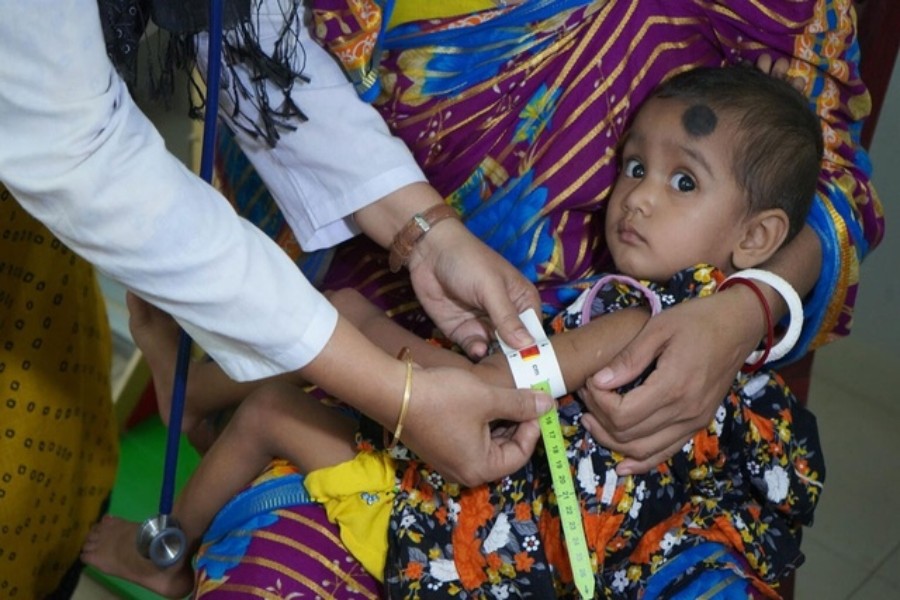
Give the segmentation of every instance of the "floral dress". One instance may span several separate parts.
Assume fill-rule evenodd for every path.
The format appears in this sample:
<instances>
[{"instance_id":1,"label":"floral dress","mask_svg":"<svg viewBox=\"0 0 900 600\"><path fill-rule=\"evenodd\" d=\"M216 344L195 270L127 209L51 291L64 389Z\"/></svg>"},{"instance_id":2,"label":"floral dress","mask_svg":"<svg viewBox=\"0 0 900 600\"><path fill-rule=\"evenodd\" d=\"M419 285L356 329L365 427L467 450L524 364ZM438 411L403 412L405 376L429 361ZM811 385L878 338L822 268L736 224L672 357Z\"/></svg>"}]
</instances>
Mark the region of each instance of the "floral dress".
<instances>
[{"instance_id":1,"label":"floral dress","mask_svg":"<svg viewBox=\"0 0 900 600\"><path fill-rule=\"evenodd\" d=\"M809 525L822 488L825 471L814 415L799 404L776 373L766 370L738 375L712 421L671 458L645 475L618 476L614 469L622 457L596 444L580 422L585 409L577 394L560 399L560 419L600 596L620 598L669 595L697 584L700 578L719 576L739 587L744 595L776 595L771 586L803 561L799 546L801 525ZM541 445L529 465L496 483L468 489L444 481L437 473L416 460L398 461L399 488L390 523L386 584L391 598L526 598L577 597L564 544L547 461ZM664 285L643 282L659 299L663 308L713 292L723 278L720 272L703 266L683 271ZM589 314L598 315L646 303L643 291L615 281L596 291ZM583 300L590 290L548 325L554 331L581 326Z\"/></svg>"}]
</instances>

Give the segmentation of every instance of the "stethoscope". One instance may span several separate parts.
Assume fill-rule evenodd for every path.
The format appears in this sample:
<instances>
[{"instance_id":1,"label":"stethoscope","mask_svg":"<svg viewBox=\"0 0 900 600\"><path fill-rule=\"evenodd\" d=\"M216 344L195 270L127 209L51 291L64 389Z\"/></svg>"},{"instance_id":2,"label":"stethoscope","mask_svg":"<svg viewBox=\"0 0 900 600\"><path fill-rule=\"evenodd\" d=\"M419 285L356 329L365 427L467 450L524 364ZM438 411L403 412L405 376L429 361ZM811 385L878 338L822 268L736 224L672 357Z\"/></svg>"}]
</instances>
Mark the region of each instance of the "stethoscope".
<instances>
[{"instance_id":1,"label":"stethoscope","mask_svg":"<svg viewBox=\"0 0 900 600\"><path fill-rule=\"evenodd\" d=\"M158 514L145 520L138 532L137 543L138 551L160 568L168 567L179 561L187 550L187 538L177 520L171 515L175 493L175 480L187 380L187 374L190 361L192 340L183 329L180 334L173 388L170 420L168 426L164 467ZM218 92L221 75L221 53L223 30L223 0L210 0L208 10L209 17L208 60L206 83L206 101L201 156L200 177L208 183L212 181L216 126L218 107Z\"/></svg>"}]
</instances>

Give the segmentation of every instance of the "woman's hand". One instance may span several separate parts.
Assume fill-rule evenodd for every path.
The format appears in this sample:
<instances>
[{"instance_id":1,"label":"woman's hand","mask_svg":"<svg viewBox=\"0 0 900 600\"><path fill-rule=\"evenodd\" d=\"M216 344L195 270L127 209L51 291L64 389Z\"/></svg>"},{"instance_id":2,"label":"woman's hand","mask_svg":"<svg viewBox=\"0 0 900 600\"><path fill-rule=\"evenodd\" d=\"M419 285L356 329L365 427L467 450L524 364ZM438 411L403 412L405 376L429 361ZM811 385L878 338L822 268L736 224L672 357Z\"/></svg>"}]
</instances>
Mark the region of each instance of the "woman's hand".
<instances>
[{"instance_id":1,"label":"woman's hand","mask_svg":"<svg viewBox=\"0 0 900 600\"><path fill-rule=\"evenodd\" d=\"M506 260L478 239L460 222L454 219L446 219L436 224L414 249L409 265L410 276L416 294L428 314L448 337L461 346L470 357L480 358L485 355L495 327L501 338L512 347L520 348L534 342L517 315L531 307L540 314L540 298L534 286Z\"/></svg>"},{"instance_id":2,"label":"woman's hand","mask_svg":"<svg viewBox=\"0 0 900 600\"><path fill-rule=\"evenodd\" d=\"M413 372L410 389L411 393L401 435L402 442L450 480L469 485L495 480L520 468L529 460L540 434L537 419L554 404L548 395L531 390L506 389L484 383L467 368L456 367L415 368ZM391 431L395 431L402 407L407 371L406 364L369 341L348 319L339 316L334 332L329 341L312 361L297 371L296 376L317 384L335 397L358 409ZM504 436L492 435L492 427L496 422L513 423Z\"/></svg>"},{"instance_id":3,"label":"woman's hand","mask_svg":"<svg viewBox=\"0 0 900 600\"><path fill-rule=\"evenodd\" d=\"M753 293L737 286L707 298L694 299L667 310L649 320L641 332L605 368L588 380L582 394L591 414L584 417L585 427L599 443L625 455L617 470L621 475L646 472L676 453L691 436L710 422L737 373L765 330L764 316ZM622 396L614 390L638 377L655 359L656 367L642 384Z\"/></svg>"},{"instance_id":4,"label":"woman's hand","mask_svg":"<svg viewBox=\"0 0 900 600\"><path fill-rule=\"evenodd\" d=\"M470 357L479 358L485 355L496 328L506 343L518 349L533 342L517 315L531 307L540 313L540 298L534 286L506 260L472 234L461 222L455 219L445 219L438 222L415 244L407 266L415 292L424 309L445 335L461 346ZM399 189L354 214L357 224L369 237L388 249L396 234L409 220L411 215L424 212L444 200L428 183L418 182Z\"/></svg>"},{"instance_id":5,"label":"woman's hand","mask_svg":"<svg viewBox=\"0 0 900 600\"><path fill-rule=\"evenodd\" d=\"M414 370L413 395L402 436L403 443L449 480L468 486L497 480L524 466L530 459L540 435L538 417L551 408L553 401L549 396L529 390L510 390L488 385L472 374L461 369L449 368L418 369ZM500 431L491 426L496 422L513 423Z\"/></svg>"}]
</instances>

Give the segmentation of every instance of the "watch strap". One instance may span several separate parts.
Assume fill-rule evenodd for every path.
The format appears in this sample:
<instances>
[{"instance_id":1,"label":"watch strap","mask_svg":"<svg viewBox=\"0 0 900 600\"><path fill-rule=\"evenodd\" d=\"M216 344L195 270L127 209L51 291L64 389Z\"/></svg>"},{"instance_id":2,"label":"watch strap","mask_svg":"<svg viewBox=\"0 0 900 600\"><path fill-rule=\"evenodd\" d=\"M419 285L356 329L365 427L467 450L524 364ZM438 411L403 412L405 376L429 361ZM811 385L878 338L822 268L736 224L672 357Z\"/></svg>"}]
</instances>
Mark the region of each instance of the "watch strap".
<instances>
[{"instance_id":1,"label":"watch strap","mask_svg":"<svg viewBox=\"0 0 900 600\"><path fill-rule=\"evenodd\" d=\"M445 219L450 218L459 219L459 214L450 206L446 204L438 204L420 213L415 214L400 230L394 238L390 248L389 263L390 271L395 273L408 264L412 252L416 245L436 224Z\"/></svg>"}]
</instances>

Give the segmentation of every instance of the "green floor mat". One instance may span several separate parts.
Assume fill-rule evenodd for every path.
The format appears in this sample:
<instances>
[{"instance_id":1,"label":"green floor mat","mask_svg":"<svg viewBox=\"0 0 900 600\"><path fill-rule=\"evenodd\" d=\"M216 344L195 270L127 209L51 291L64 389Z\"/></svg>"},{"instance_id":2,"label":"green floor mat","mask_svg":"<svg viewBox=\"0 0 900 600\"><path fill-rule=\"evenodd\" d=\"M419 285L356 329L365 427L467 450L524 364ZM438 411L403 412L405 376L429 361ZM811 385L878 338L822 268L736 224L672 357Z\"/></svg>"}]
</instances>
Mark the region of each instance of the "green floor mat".
<instances>
[{"instance_id":1,"label":"green floor mat","mask_svg":"<svg viewBox=\"0 0 900 600\"><path fill-rule=\"evenodd\" d=\"M142 522L147 518L158 514L166 443L166 429L157 415L146 419L128 431L121 439L120 460L116 481L111 498L110 514L134 521ZM122 598L145 600L159 600L160 596L124 580L106 575L88 566L85 573ZM176 479L176 490L180 490L186 480L199 463L199 456L182 435Z\"/></svg>"}]
</instances>

